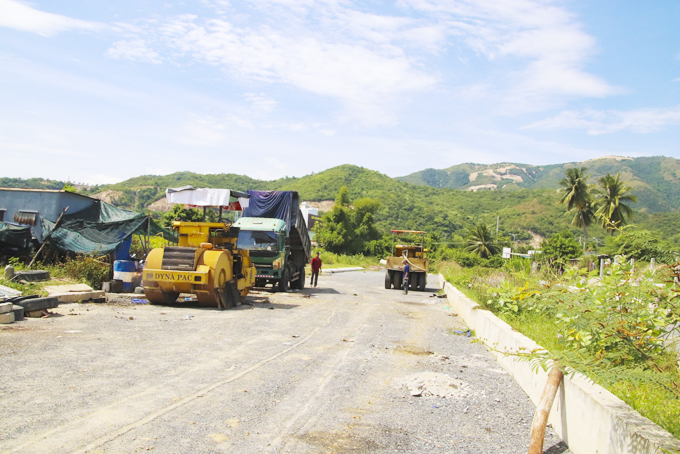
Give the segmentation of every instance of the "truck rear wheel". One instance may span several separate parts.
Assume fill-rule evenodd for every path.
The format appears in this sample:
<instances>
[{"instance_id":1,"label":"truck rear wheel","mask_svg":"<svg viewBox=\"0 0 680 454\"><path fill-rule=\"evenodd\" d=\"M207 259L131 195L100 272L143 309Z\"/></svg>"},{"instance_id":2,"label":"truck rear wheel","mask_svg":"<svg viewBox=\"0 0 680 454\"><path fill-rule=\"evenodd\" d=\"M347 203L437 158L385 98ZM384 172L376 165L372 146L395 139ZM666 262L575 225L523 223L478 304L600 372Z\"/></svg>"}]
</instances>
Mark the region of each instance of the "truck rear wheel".
<instances>
[{"instance_id":1,"label":"truck rear wheel","mask_svg":"<svg viewBox=\"0 0 680 454\"><path fill-rule=\"evenodd\" d=\"M426 273L420 273L419 276L419 281L418 286L420 291L425 291L426 287Z\"/></svg>"},{"instance_id":2,"label":"truck rear wheel","mask_svg":"<svg viewBox=\"0 0 680 454\"><path fill-rule=\"evenodd\" d=\"M304 267L303 267L300 272L296 287L296 288L300 290L304 289L305 285L305 271Z\"/></svg>"},{"instance_id":3,"label":"truck rear wheel","mask_svg":"<svg viewBox=\"0 0 680 454\"><path fill-rule=\"evenodd\" d=\"M385 289L390 289L392 285L392 278L389 271L386 271L385 276Z\"/></svg>"},{"instance_id":4,"label":"truck rear wheel","mask_svg":"<svg viewBox=\"0 0 680 454\"><path fill-rule=\"evenodd\" d=\"M396 289L401 289L403 281L402 280L402 275L401 273L397 271L393 271L392 276L392 282L395 290Z\"/></svg>"},{"instance_id":5,"label":"truck rear wheel","mask_svg":"<svg viewBox=\"0 0 680 454\"><path fill-rule=\"evenodd\" d=\"M281 277L278 283L278 290L281 292L287 292L289 288L290 283L289 278L290 280L290 274L287 268L286 267L283 272Z\"/></svg>"}]
</instances>

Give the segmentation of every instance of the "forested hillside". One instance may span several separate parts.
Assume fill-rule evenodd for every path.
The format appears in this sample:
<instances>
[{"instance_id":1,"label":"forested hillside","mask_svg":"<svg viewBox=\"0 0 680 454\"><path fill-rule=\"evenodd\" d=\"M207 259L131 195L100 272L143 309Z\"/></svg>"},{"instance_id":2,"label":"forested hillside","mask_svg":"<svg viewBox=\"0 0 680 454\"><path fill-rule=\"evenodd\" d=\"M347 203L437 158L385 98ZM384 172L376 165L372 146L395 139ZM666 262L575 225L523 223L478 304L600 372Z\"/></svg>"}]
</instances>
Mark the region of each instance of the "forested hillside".
<instances>
[{"instance_id":1,"label":"forested hillside","mask_svg":"<svg viewBox=\"0 0 680 454\"><path fill-rule=\"evenodd\" d=\"M254 180L244 176L230 174L202 175L184 172L163 176L142 176L115 185L93 188L88 194L96 196L106 193L115 204L132 208L137 196L138 210L163 197L165 188L190 184L196 187L217 187L241 190L253 189L264 190L294 190L299 192L302 200L311 201L333 200L342 186L347 186L351 200L365 197L378 199L382 204L376 216L377 225L385 231L393 228L408 229L423 229L450 235L461 232L474 222L481 221L496 225L496 216L501 216L501 232L523 233L524 237L530 237L529 230L544 236L561 230L569 224L569 219L557 202L557 194L551 190L532 190L522 189L500 192L472 192L417 186L394 179L375 171L351 165L343 165L300 178L286 178L270 181Z\"/></svg>"},{"instance_id":2,"label":"forested hillside","mask_svg":"<svg viewBox=\"0 0 680 454\"><path fill-rule=\"evenodd\" d=\"M536 166L512 163L504 163L487 165L479 164L461 164L445 169L427 169L396 179L414 184L442 188L473 190L510 190L519 188L540 189L558 189L558 182L564 177L566 168L586 166L591 175L590 182L595 184L598 178L608 173L615 174L620 173L622 178L632 186L639 201L637 208L645 213L676 211L680 205L680 160L666 157L643 157L637 158L605 157L588 161L544 166Z\"/></svg>"},{"instance_id":3,"label":"forested hillside","mask_svg":"<svg viewBox=\"0 0 680 454\"><path fill-rule=\"evenodd\" d=\"M184 186L266 190L294 190L299 192L303 201L333 200L342 186L347 186L351 200L365 197L379 199L381 206L375 217L379 228L385 231L392 229L423 229L450 238L457 234L463 236L467 228L479 221L495 227L497 216L500 216L500 234L505 235L514 234L519 239L531 239L530 231L544 237L570 227L571 217L558 202L557 183L563 176L567 165L543 167L533 172L529 168L525 174L536 174L530 189L527 177L501 190L475 192L413 184L389 177L378 172L351 165L344 165L299 178L286 178L270 181L256 180L243 175L229 174L212 174L204 175L188 172L180 172L163 176L148 175L136 177L114 185L96 186L80 192L129 209L148 210L156 217L159 207L153 203L164 199L165 188ZM680 223L680 214L670 202L658 203L650 187L666 187L671 197L677 185L672 171L679 161L667 157L662 174L658 158L638 158L644 160L635 164L636 173L622 171L622 178L630 181L640 202L632 205L636 212L632 222L644 228L660 232L662 237L680 244L677 228ZM606 159L584 163L594 176L607 171L619 171L618 161ZM466 165L456 167L478 172L499 167ZM15 179L13 185L27 187L40 179L24 180ZM589 231L592 236L604 238L604 231L593 225ZM649 177L649 183L640 180L641 176ZM54 181L56 188L64 183ZM625 161L629 167L633 165L630 161Z\"/></svg>"},{"instance_id":4,"label":"forested hillside","mask_svg":"<svg viewBox=\"0 0 680 454\"><path fill-rule=\"evenodd\" d=\"M0 177L0 187L11 188L45 189L56 189L58 190L63 188L65 184L63 181L49 180L38 178L23 179L19 178Z\"/></svg>"}]
</instances>

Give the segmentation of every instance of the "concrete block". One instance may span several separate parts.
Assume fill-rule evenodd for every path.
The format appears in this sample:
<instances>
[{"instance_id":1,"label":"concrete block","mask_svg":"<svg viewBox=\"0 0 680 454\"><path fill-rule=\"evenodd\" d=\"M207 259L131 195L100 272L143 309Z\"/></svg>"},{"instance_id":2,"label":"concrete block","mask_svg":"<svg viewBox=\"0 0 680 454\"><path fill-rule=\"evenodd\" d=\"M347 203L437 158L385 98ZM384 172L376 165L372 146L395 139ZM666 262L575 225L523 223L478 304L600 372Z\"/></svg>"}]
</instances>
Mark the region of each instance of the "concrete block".
<instances>
[{"instance_id":1,"label":"concrete block","mask_svg":"<svg viewBox=\"0 0 680 454\"><path fill-rule=\"evenodd\" d=\"M0 303L0 314L3 314L8 313L13 311L13 304L11 303Z\"/></svg>"},{"instance_id":2,"label":"concrete block","mask_svg":"<svg viewBox=\"0 0 680 454\"><path fill-rule=\"evenodd\" d=\"M14 322L15 320L14 312L10 312L6 313L0 314L0 324L9 324Z\"/></svg>"},{"instance_id":3,"label":"concrete block","mask_svg":"<svg viewBox=\"0 0 680 454\"><path fill-rule=\"evenodd\" d=\"M91 287L85 284L70 284L66 285L61 285L45 286L44 289L49 295L56 294L62 294L72 292L89 292L93 290Z\"/></svg>"},{"instance_id":4,"label":"concrete block","mask_svg":"<svg viewBox=\"0 0 680 454\"><path fill-rule=\"evenodd\" d=\"M105 297L105 291L88 291L86 292L74 292L55 294L50 294L50 297L56 298L59 303L75 303L81 301L97 300Z\"/></svg>"}]
</instances>

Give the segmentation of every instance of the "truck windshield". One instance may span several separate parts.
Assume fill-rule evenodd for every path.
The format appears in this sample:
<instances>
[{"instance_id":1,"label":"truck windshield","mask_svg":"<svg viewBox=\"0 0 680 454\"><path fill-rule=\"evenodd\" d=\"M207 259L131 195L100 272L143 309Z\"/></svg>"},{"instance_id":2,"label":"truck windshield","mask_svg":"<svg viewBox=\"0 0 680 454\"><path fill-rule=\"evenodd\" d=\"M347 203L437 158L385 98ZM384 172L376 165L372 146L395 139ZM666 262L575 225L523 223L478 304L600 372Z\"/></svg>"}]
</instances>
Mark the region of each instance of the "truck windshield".
<instances>
[{"instance_id":1,"label":"truck windshield","mask_svg":"<svg viewBox=\"0 0 680 454\"><path fill-rule=\"evenodd\" d=\"M237 248L252 250L261 250L278 251L278 241L276 233L264 231L253 231L241 230L239 233L237 243Z\"/></svg>"}]
</instances>

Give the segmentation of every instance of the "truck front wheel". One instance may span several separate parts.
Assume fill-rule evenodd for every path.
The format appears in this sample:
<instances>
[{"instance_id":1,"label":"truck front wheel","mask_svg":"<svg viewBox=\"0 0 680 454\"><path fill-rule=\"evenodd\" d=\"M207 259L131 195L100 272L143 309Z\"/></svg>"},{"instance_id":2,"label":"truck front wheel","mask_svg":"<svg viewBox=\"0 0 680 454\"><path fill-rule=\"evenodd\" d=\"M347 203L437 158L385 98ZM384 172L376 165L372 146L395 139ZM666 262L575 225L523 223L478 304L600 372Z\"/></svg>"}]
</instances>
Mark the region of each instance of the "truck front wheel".
<instances>
[{"instance_id":1,"label":"truck front wheel","mask_svg":"<svg viewBox=\"0 0 680 454\"><path fill-rule=\"evenodd\" d=\"M392 284L392 278L389 271L386 271L385 278L385 289L390 289Z\"/></svg>"}]
</instances>

